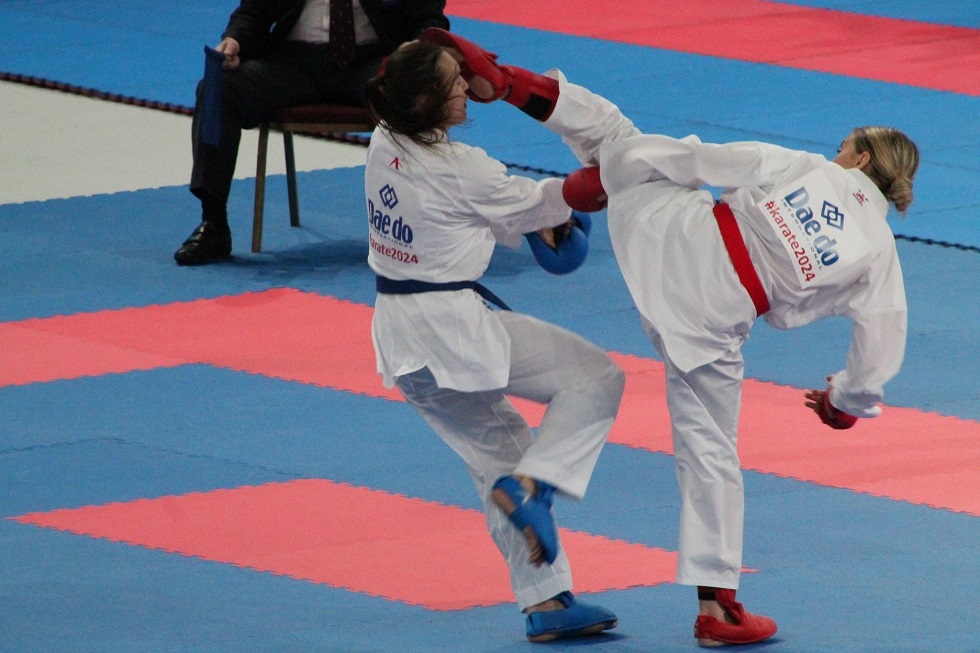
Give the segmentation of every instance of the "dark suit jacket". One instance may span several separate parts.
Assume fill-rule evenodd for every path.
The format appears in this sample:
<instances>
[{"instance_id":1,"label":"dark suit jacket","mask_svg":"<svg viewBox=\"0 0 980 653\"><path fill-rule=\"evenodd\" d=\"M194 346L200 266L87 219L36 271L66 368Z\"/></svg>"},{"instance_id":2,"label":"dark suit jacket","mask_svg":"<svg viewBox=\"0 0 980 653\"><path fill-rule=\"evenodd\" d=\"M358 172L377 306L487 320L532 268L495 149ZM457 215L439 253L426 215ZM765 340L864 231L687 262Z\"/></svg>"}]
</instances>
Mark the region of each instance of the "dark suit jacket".
<instances>
[{"instance_id":1,"label":"dark suit jacket","mask_svg":"<svg viewBox=\"0 0 980 653\"><path fill-rule=\"evenodd\" d=\"M240 6L232 13L227 27L222 36L236 39L240 45L242 58L252 58L274 49L285 41L301 12L306 0L242 0ZM446 0L360 0L362 5L386 52L390 53L402 43L414 39L425 29L431 26L449 30L449 22L444 13Z\"/></svg>"}]
</instances>

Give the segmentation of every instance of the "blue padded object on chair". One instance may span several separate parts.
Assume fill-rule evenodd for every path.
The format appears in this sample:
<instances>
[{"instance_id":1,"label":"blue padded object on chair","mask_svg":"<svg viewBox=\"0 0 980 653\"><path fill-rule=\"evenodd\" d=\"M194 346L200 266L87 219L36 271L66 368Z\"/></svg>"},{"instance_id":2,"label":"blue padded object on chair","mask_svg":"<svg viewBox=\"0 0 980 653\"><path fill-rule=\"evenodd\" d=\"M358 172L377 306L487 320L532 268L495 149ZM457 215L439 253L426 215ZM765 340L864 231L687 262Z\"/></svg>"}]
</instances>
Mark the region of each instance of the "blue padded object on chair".
<instances>
[{"instance_id":1,"label":"blue padded object on chair","mask_svg":"<svg viewBox=\"0 0 980 653\"><path fill-rule=\"evenodd\" d=\"M216 146L220 145L221 122L221 87L223 70L222 66L225 59L225 55L205 45L205 67L203 81L202 113L200 129L200 140L207 145Z\"/></svg>"}]
</instances>

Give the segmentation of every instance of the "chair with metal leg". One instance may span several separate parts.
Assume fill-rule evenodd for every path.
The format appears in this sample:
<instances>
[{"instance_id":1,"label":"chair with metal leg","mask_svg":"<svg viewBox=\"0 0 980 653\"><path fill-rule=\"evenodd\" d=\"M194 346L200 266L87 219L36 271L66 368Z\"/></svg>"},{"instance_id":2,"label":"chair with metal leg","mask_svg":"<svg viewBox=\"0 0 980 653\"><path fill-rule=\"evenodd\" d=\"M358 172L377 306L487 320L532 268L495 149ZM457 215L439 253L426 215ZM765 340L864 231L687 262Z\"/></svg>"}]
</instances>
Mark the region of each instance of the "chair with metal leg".
<instances>
[{"instance_id":1,"label":"chair with metal leg","mask_svg":"<svg viewBox=\"0 0 980 653\"><path fill-rule=\"evenodd\" d=\"M366 108L334 104L312 104L287 107L273 111L260 126L257 157L252 242L252 252L261 252L266 178L266 165L269 130L282 131L284 147L290 219L291 226L296 227L300 225L299 205L297 194L293 134L342 134L374 131L374 124Z\"/></svg>"}]
</instances>

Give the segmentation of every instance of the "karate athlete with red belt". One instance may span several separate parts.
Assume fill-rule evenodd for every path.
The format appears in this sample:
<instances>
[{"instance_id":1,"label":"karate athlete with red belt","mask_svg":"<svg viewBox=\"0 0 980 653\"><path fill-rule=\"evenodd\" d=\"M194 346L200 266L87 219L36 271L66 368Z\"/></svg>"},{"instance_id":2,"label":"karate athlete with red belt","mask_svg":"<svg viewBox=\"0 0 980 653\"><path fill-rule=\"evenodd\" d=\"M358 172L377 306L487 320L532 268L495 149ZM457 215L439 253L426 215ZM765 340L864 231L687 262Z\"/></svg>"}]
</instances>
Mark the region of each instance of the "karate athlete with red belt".
<instances>
[{"instance_id":1,"label":"karate athlete with red belt","mask_svg":"<svg viewBox=\"0 0 980 653\"><path fill-rule=\"evenodd\" d=\"M463 460L481 498L491 536L509 566L511 582L520 609L526 613L526 634L534 642L599 633L617 625L616 615L606 609L579 602L572 593L571 569L559 538L551 506L555 495L581 500L618 409L624 388L624 375L607 353L579 336L538 319L509 310L491 310L485 301L502 303L478 282L487 268L497 242L516 248L526 233L536 257L549 272L566 273L580 265L587 249L588 215L575 218L562 196L562 179L535 180L506 174L505 167L481 150L450 139L448 129L466 119L466 84L455 61L444 49L430 42L405 44L387 59L379 75L367 84L368 103L379 122L368 149L365 182L370 241L369 264L377 276L377 297L372 328L378 371L386 387L395 386L428 424ZM508 394L548 405L536 436L510 402Z\"/></svg>"},{"instance_id":2,"label":"karate athlete with red belt","mask_svg":"<svg viewBox=\"0 0 980 653\"><path fill-rule=\"evenodd\" d=\"M835 314L848 318L854 326L845 368L831 376L826 390L808 390L805 404L832 428L850 428L858 419L879 416L884 384L900 370L906 339L906 304L902 274L892 233L885 220L890 201L903 213L912 200L912 181L918 166L918 148L902 133L890 128L858 128L846 137L835 159L758 142L707 144L692 136L681 139L642 134L611 102L569 82L558 70L543 76L496 62L496 56L456 35L430 29L421 36L449 47L460 62L473 99L511 102L561 136L585 166L565 180L565 197L573 208L596 211L608 203L608 224L617 260L650 339L664 359L678 483L682 498L677 583L698 586L699 611L694 634L702 646L757 643L777 632L774 620L749 613L734 599L741 572L744 494L736 443L743 370L741 346L757 316L780 329L795 328ZM726 189L717 203L703 185Z\"/></svg>"}]
</instances>

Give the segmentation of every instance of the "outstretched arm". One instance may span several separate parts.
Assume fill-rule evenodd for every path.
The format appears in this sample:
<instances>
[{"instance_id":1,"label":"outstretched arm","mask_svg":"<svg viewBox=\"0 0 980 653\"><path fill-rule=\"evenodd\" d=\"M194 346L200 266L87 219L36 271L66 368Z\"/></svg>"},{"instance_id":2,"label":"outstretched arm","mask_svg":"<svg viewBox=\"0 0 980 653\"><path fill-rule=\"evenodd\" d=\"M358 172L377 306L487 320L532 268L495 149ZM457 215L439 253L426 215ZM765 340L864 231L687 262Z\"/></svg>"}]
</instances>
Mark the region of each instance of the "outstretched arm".
<instances>
[{"instance_id":1,"label":"outstretched arm","mask_svg":"<svg viewBox=\"0 0 980 653\"><path fill-rule=\"evenodd\" d=\"M824 422L836 428L849 428L848 421L863 417L874 417L881 413L880 403L884 395L884 385L899 372L904 357L907 329L907 312L902 274L896 252L893 247L884 252L863 280L856 282L867 284L863 291L851 297L844 309L846 314L853 322L852 335L845 368L828 379L830 383L825 391L811 390L806 394L808 407L816 411Z\"/></svg>"},{"instance_id":2,"label":"outstretched arm","mask_svg":"<svg viewBox=\"0 0 980 653\"><path fill-rule=\"evenodd\" d=\"M822 163L826 160L820 156L761 142L737 142L722 144L702 143L698 137L693 135L678 139L663 135L641 135L604 145L600 164L607 172L603 180L607 189L611 193L653 180L667 179L679 185L695 188L705 185L723 188L750 186L766 187L774 183L781 174L805 157L813 158L815 163Z\"/></svg>"}]
</instances>

